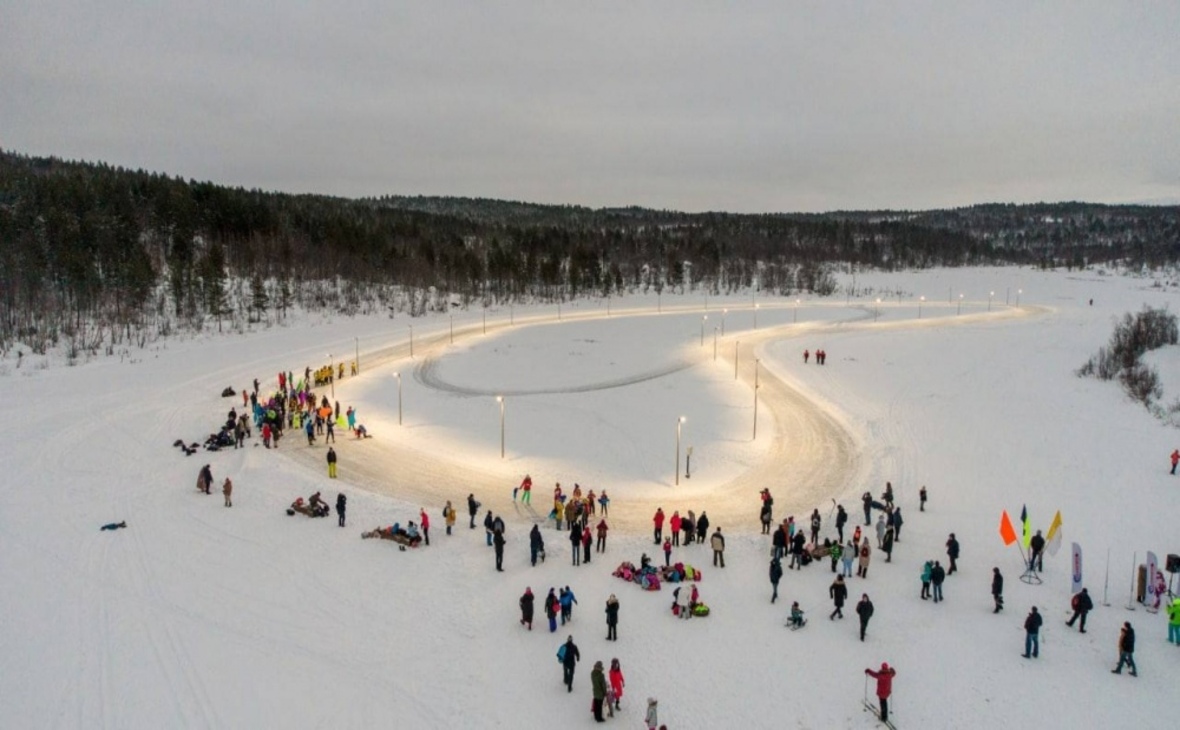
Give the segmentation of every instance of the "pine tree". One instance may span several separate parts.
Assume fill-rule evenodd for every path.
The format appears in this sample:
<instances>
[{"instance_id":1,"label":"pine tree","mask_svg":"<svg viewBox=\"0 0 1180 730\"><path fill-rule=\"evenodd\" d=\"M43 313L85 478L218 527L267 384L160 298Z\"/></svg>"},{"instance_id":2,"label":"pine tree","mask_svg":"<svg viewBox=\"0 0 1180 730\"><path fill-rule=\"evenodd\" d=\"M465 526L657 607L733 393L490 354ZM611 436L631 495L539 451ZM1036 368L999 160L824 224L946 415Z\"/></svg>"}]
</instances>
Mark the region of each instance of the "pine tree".
<instances>
[{"instance_id":1,"label":"pine tree","mask_svg":"<svg viewBox=\"0 0 1180 730\"><path fill-rule=\"evenodd\" d=\"M251 290L252 294L251 307L256 314L257 319L254 321L263 321L269 304L269 297L267 293L263 279L260 273L256 271L251 280Z\"/></svg>"}]
</instances>

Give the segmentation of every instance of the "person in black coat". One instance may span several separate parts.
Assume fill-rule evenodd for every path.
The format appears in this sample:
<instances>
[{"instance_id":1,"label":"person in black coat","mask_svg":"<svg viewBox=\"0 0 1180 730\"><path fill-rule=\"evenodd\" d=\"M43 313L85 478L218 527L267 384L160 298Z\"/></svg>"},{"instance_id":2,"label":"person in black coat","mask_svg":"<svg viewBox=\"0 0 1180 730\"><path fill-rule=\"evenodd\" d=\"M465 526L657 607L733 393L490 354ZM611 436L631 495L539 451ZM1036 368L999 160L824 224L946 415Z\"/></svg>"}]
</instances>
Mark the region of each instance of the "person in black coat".
<instances>
[{"instance_id":1,"label":"person in black coat","mask_svg":"<svg viewBox=\"0 0 1180 730\"><path fill-rule=\"evenodd\" d=\"M830 614L829 619L833 620L838 617L843 619L842 607L847 599L848 591L842 575L839 575L829 589L829 594L833 601L835 606L834 611Z\"/></svg>"},{"instance_id":2,"label":"person in black coat","mask_svg":"<svg viewBox=\"0 0 1180 730\"><path fill-rule=\"evenodd\" d=\"M844 526L847 522L848 516L842 505L838 505L835 520L835 524L838 535L839 541L842 545L844 541L843 530Z\"/></svg>"},{"instance_id":3,"label":"person in black coat","mask_svg":"<svg viewBox=\"0 0 1180 730\"><path fill-rule=\"evenodd\" d=\"M957 566L956 562L960 552L960 547L954 533L950 533L946 546L949 563L947 571L947 575L954 574L957 570Z\"/></svg>"},{"instance_id":4,"label":"person in black coat","mask_svg":"<svg viewBox=\"0 0 1180 730\"><path fill-rule=\"evenodd\" d=\"M499 572L503 572L502 563L504 551L505 540L503 532L499 530L496 530L493 536L493 541L495 553L496 565L496 570Z\"/></svg>"},{"instance_id":5,"label":"person in black coat","mask_svg":"<svg viewBox=\"0 0 1180 730\"><path fill-rule=\"evenodd\" d=\"M998 613L1003 610L1003 577L998 567L994 567L991 589L995 604L993 613Z\"/></svg>"},{"instance_id":6,"label":"person in black coat","mask_svg":"<svg viewBox=\"0 0 1180 730\"><path fill-rule=\"evenodd\" d=\"M526 626L531 632L534 613L534 596L529 586L520 599L519 603L521 611L521 624Z\"/></svg>"},{"instance_id":7,"label":"person in black coat","mask_svg":"<svg viewBox=\"0 0 1180 730\"><path fill-rule=\"evenodd\" d=\"M607 640L612 641L617 641L617 628L619 607L619 603L615 595L611 594L606 603L605 609L607 629L608 628Z\"/></svg>"},{"instance_id":8,"label":"person in black coat","mask_svg":"<svg viewBox=\"0 0 1180 730\"><path fill-rule=\"evenodd\" d=\"M581 531L579 526L576 522L571 524L569 534L572 551L572 566L579 566L581 562L582 552L582 544Z\"/></svg>"},{"instance_id":9,"label":"person in black coat","mask_svg":"<svg viewBox=\"0 0 1180 730\"><path fill-rule=\"evenodd\" d=\"M791 561L789 566L801 571L802 565L802 556L806 540L802 530L798 530L792 538L791 549Z\"/></svg>"},{"instance_id":10,"label":"person in black coat","mask_svg":"<svg viewBox=\"0 0 1180 730\"><path fill-rule=\"evenodd\" d=\"M867 490L862 496L862 500L865 519L865 526L871 526L872 495Z\"/></svg>"},{"instance_id":11,"label":"person in black coat","mask_svg":"<svg viewBox=\"0 0 1180 730\"><path fill-rule=\"evenodd\" d=\"M781 559L786 552L787 548L787 535L786 530L781 527L775 529L772 536L773 556L776 559Z\"/></svg>"},{"instance_id":12,"label":"person in black coat","mask_svg":"<svg viewBox=\"0 0 1180 730\"><path fill-rule=\"evenodd\" d=\"M699 542L703 544L706 538L709 525L709 521L705 512L703 511L697 521L696 527L698 543Z\"/></svg>"},{"instance_id":13,"label":"person in black coat","mask_svg":"<svg viewBox=\"0 0 1180 730\"><path fill-rule=\"evenodd\" d=\"M562 660L563 670L563 682L566 684L568 692L572 692L572 687L576 665L580 658L580 653L570 634L565 645L565 652Z\"/></svg>"},{"instance_id":14,"label":"person in black coat","mask_svg":"<svg viewBox=\"0 0 1180 730\"><path fill-rule=\"evenodd\" d=\"M530 549L531 565L535 566L537 562L537 558L541 555L543 561L544 547L543 538L538 525L534 524L530 533Z\"/></svg>"},{"instance_id":15,"label":"person in black coat","mask_svg":"<svg viewBox=\"0 0 1180 730\"><path fill-rule=\"evenodd\" d=\"M1070 620L1066 622L1068 626L1072 627L1075 621L1080 618L1080 633L1087 633L1085 628L1087 615L1093 608L1093 603L1088 593L1088 589L1083 588L1080 593L1076 594L1071 601L1071 606L1074 612Z\"/></svg>"},{"instance_id":16,"label":"person in black coat","mask_svg":"<svg viewBox=\"0 0 1180 730\"><path fill-rule=\"evenodd\" d=\"M941 565L939 561L936 560L931 570L931 577L933 601L936 603L943 600L942 587L946 575L946 571Z\"/></svg>"},{"instance_id":17,"label":"person in black coat","mask_svg":"<svg viewBox=\"0 0 1180 730\"><path fill-rule=\"evenodd\" d=\"M778 593L778 586L783 573L780 559L776 557L770 561L769 572L769 578L773 588L773 592L771 600L772 604L776 602Z\"/></svg>"},{"instance_id":18,"label":"person in black coat","mask_svg":"<svg viewBox=\"0 0 1180 730\"><path fill-rule=\"evenodd\" d=\"M338 524L341 528L345 526L346 518L346 509L347 499L346 495L342 493L339 493L336 501L336 509L338 516Z\"/></svg>"},{"instance_id":19,"label":"person in black coat","mask_svg":"<svg viewBox=\"0 0 1180 730\"><path fill-rule=\"evenodd\" d=\"M867 626L874 611L874 607L867 594L862 594L862 598L855 608L860 621L860 625L859 632L861 641L864 641Z\"/></svg>"},{"instance_id":20,"label":"person in black coat","mask_svg":"<svg viewBox=\"0 0 1180 730\"><path fill-rule=\"evenodd\" d=\"M1126 664L1130 669L1130 675L1134 677L1137 676L1137 669L1133 657L1135 646L1135 634L1132 626L1129 622L1125 622L1120 633L1119 644L1119 660L1118 664L1112 673L1121 674L1122 667Z\"/></svg>"},{"instance_id":21,"label":"person in black coat","mask_svg":"<svg viewBox=\"0 0 1180 730\"><path fill-rule=\"evenodd\" d=\"M1039 529L1031 539L1029 545L1030 549L1028 569L1031 570L1043 571L1043 553L1045 546L1045 540Z\"/></svg>"},{"instance_id":22,"label":"person in black coat","mask_svg":"<svg viewBox=\"0 0 1180 730\"><path fill-rule=\"evenodd\" d=\"M1024 628L1026 632L1025 652L1021 657L1028 658L1037 658L1039 655L1039 630L1043 622L1043 618L1039 613L1037 607L1033 606L1024 624Z\"/></svg>"},{"instance_id":23,"label":"person in black coat","mask_svg":"<svg viewBox=\"0 0 1180 730\"><path fill-rule=\"evenodd\" d=\"M475 529L475 520L480 504L474 497L472 493L468 495L467 502L470 518L470 529Z\"/></svg>"}]
</instances>

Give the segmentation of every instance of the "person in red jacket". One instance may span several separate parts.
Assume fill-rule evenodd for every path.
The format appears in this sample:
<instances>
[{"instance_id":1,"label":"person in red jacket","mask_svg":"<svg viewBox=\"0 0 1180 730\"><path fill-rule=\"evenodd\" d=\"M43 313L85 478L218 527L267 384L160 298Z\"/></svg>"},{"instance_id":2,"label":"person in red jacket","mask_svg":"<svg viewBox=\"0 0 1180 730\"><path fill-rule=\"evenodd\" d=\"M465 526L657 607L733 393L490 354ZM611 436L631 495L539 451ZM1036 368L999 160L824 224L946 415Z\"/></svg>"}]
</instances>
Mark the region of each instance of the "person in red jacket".
<instances>
[{"instance_id":1,"label":"person in red jacket","mask_svg":"<svg viewBox=\"0 0 1180 730\"><path fill-rule=\"evenodd\" d=\"M886 663L882 663L881 667L879 671L875 671L866 668L865 674L874 678L877 680L877 687L876 692L879 700L880 714L880 718L883 722L888 720L888 699L891 693L892 681L897 672Z\"/></svg>"},{"instance_id":2,"label":"person in red jacket","mask_svg":"<svg viewBox=\"0 0 1180 730\"><path fill-rule=\"evenodd\" d=\"M654 544L658 545L661 543L663 526L665 517L661 506L657 511L653 517L654 531L653 535L654 539Z\"/></svg>"},{"instance_id":3,"label":"person in red jacket","mask_svg":"<svg viewBox=\"0 0 1180 730\"><path fill-rule=\"evenodd\" d=\"M425 509L426 508L420 508L420 529L426 546L430 546L429 537L429 528L430 524L429 517Z\"/></svg>"},{"instance_id":4,"label":"person in red jacket","mask_svg":"<svg viewBox=\"0 0 1180 730\"><path fill-rule=\"evenodd\" d=\"M679 546L680 542L680 533L682 526L682 519L680 516L678 511L674 511L670 521L671 540L673 546Z\"/></svg>"},{"instance_id":5,"label":"person in red jacket","mask_svg":"<svg viewBox=\"0 0 1180 730\"><path fill-rule=\"evenodd\" d=\"M1177 449L1172 452L1170 459L1172 465L1171 474L1175 475L1178 463L1180 463L1180 449Z\"/></svg>"}]
</instances>

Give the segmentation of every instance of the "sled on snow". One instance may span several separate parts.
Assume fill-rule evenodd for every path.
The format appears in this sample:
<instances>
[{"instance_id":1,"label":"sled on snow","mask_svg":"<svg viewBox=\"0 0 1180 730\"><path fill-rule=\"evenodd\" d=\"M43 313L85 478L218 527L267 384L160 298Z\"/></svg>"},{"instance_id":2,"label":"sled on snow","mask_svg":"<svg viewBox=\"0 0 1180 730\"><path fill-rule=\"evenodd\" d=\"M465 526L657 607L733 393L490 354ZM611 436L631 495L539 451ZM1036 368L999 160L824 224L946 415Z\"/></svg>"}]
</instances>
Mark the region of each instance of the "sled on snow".
<instances>
[{"instance_id":1,"label":"sled on snow","mask_svg":"<svg viewBox=\"0 0 1180 730\"><path fill-rule=\"evenodd\" d=\"M362 533L362 539L379 539L392 541L397 543L403 551L405 547L416 548L421 542L421 536L411 538L405 531L388 528L378 528L371 531Z\"/></svg>"}]
</instances>

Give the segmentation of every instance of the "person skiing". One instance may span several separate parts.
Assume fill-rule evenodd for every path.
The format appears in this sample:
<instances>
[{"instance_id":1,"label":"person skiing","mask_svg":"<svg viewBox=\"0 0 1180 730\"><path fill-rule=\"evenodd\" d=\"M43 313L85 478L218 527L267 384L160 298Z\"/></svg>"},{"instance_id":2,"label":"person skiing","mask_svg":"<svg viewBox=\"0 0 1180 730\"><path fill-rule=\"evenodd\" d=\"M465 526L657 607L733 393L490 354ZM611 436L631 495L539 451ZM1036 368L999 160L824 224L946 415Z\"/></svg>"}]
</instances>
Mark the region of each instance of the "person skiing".
<instances>
[{"instance_id":1,"label":"person skiing","mask_svg":"<svg viewBox=\"0 0 1180 730\"><path fill-rule=\"evenodd\" d=\"M608 641L617 641L617 627L619 607L619 603L615 595L611 594L606 603L605 609L607 629L608 629L607 638Z\"/></svg>"},{"instance_id":2,"label":"person skiing","mask_svg":"<svg viewBox=\"0 0 1180 730\"><path fill-rule=\"evenodd\" d=\"M942 586L946 576L946 570L941 566L940 561L935 560L931 573L931 578L933 601L937 603L943 600Z\"/></svg>"},{"instance_id":3,"label":"person skiing","mask_svg":"<svg viewBox=\"0 0 1180 730\"><path fill-rule=\"evenodd\" d=\"M1042 616L1040 615L1036 606L1033 606L1024 623L1024 628L1026 632L1025 646L1025 650L1021 657L1025 658L1037 658L1039 655L1039 630L1043 622Z\"/></svg>"},{"instance_id":4,"label":"person skiing","mask_svg":"<svg viewBox=\"0 0 1180 730\"><path fill-rule=\"evenodd\" d=\"M866 668L865 674L872 677L877 680L877 689L876 691L879 702L880 718L883 722L888 722L888 699L891 694L892 681L896 673L895 669L883 662L879 671L875 671Z\"/></svg>"},{"instance_id":5,"label":"person skiing","mask_svg":"<svg viewBox=\"0 0 1180 730\"><path fill-rule=\"evenodd\" d=\"M773 588L771 603L775 603L777 599L779 582L783 574L780 558L775 557L771 559L769 569L769 578Z\"/></svg>"},{"instance_id":6,"label":"person skiing","mask_svg":"<svg viewBox=\"0 0 1180 730\"><path fill-rule=\"evenodd\" d=\"M620 661L616 658L612 658L609 673L609 680L614 701L614 709L621 709L620 704L620 700L624 693L625 681L621 668Z\"/></svg>"},{"instance_id":7,"label":"person skiing","mask_svg":"<svg viewBox=\"0 0 1180 730\"><path fill-rule=\"evenodd\" d=\"M531 491L532 483L531 476L526 474L520 485L513 492L513 500L515 503L518 492L524 492L521 496L521 505L531 503Z\"/></svg>"},{"instance_id":8,"label":"person skiing","mask_svg":"<svg viewBox=\"0 0 1180 730\"><path fill-rule=\"evenodd\" d=\"M475 520L480 504L474 497L473 494L469 494L467 501L468 509L470 517L470 529L475 529Z\"/></svg>"},{"instance_id":9,"label":"person skiing","mask_svg":"<svg viewBox=\"0 0 1180 730\"><path fill-rule=\"evenodd\" d=\"M596 543L596 551L600 553L605 553L606 540L609 527L606 522L605 518L602 518L596 527L597 540Z\"/></svg>"},{"instance_id":10,"label":"person skiing","mask_svg":"<svg viewBox=\"0 0 1180 730\"><path fill-rule=\"evenodd\" d=\"M346 519L347 498L344 493L338 493L336 501L336 509L338 516L338 527L345 527Z\"/></svg>"},{"instance_id":11,"label":"person skiing","mask_svg":"<svg viewBox=\"0 0 1180 730\"><path fill-rule=\"evenodd\" d=\"M829 619L833 621L836 617L843 619L842 607L847 599L848 591L842 575L839 575L829 588L829 594L833 601L835 606L834 611L830 614Z\"/></svg>"},{"instance_id":12,"label":"person skiing","mask_svg":"<svg viewBox=\"0 0 1180 730\"><path fill-rule=\"evenodd\" d=\"M864 641L868 623L874 612L874 607L867 594L862 594L862 598L858 603L856 607L856 611L859 618L859 629L860 641Z\"/></svg>"},{"instance_id":13,"label":"person skiing","mask_svg":"<svg viewBox=\"0 0 1180 730\"><path fill-rule=\"evenodd\" d=\"M1133 658L1135 639L1135 634L1130 622L1124 622L1118 641L1119 655L1118 665L1111 671L1115 674L1121 674L1122 667L1125 665L1129 666L1129 674L1133 677L1137 677L1137 669Z\"/></svg>"},{"instance_id":14,"label":"person skiing","mask_svg":"<svg viewBox=\"0 0 1180 730\"><path fill-rule=\"evenodd\" d=\"M519 603L521 611L521 625L525 625L531 632L534 613L534 596L530 587L526 587L524 594L520 598Z\"/></svg>"},{"instance_id":15,"label":"person skiing","mask_svg":"<svg viewBox=\"0 0 1180 730\"><path fill-rule=\"evenodd\" d=\"M538 524L534 524L530 531L530 559L531 565L535 567L538 557L544 555L544 547L543 538Z\"/></svg>"},{"instance_id":16,"label":"person skiing","mask_svg":"<svg viewBox=\"0 0 1180 730\"><path fill-rule=\"evenodd\" d=\"M601 661L596 661L592 670L591 676L592 684L592 710L594 718L596 722L604 722L603 711L603 706L607 693L607 684L603 665Z\"/></svg>"},{"instance_id":17,"label":"person skiing","mask_svg":"<svg viewBox=\"0 0 1180 730\"><path fill-rule=\"evenodd\" d=\"M337 466L337 456L334 447L329 447L326 457L328 468L328 474L329 478L336 478Z\"/></svg>"},{"instance_id":18,"label":"person skiing","mask_svg":"<svg viewBox=\"0 0 1180 730\"><path fill-rule=\"evenodd\" d=\"M560 605L559 600L555 594L555 589L551 587L545 600L544 609L549 622L549 628L551 633L555 633L557 626L557 617L560 610Z\"/></svg>"},{"instance_id":19,"label":"person skiing","mask_svg":"<svg viewBox=\"0 0 1180 730\"><path fill-rule=\"evenodd\" d=\"M658 508L653 518L654 531L653 532L654 544L658 545L661 543L664 520L664 514L662 508Z\"/></svg>"},{"instance_id":20,"label":"person skiing","mask_svg":"<svg viewBox=\"0 0 1180 730\"><path fill-rule=\"evenodd\" d=\"M956 572L957 568L956 562L960 552L960 545L956 538L954 533L950 533L949 537L946 543L947 554L949 559L949 564L946 572L948 576Z\"/></svg>"},{"instance_id":21,"label":"person skiing","mask_svg":"<svg viewBox=\"0 0 1180 730\"><path fill-rule=\"evenodd\" d=\"M420 527L424 543L426 546L430 546L429 535L429 530L430 524L429 517L424 507L420 509Z\"/></svg>"},{"instance_id":22,"label":"person skiing","mask_svg":"<svg viewBox=\"0 0 1180 730\"><path fill-rule=\"evenodd\" d=\"M1029 545L1030 550L1029 555L1028 569L1031 570L1043 571L1043 553L1046 542L1042 534L1041 530L1037 530L1035 535L1031 539Z\"/></svg>"},{"instance_id":23,"label":"person skiing","mask_svg":"<svg viewBox=\"0 0 1180 730\"><path fill-rule=\"evenodd\" d=\"M452 535L452 529L456 520L455 511L450 500L447 500L443 510L443 513L445 524L446 535Z\"/></svg>"},{"instance_id":24,"label":"person skiing","mask_svg":"<svg viewBox=\"0 0 1180 730\"><path fill-rule=\"evenodd\" d=\"M496 572L503 572L502 564L505 542L503 530L497 529L494 533L492 538L495 552Z\"/></svg>"},{"instance_id":25,"label":"person skiing","mask_svg":"<svg viewBox=\"0 0 1180 730\"><path fill-rule=\"evenodd\" d=\"M566 684L568 692L572 692L572 687L576 665L580 658L580 654L571 634L563 646L564 650L560 653L560 657L563 668L563 682Z\"/></svg>"},{"instance_id":26,"label":"person skiing","mask_svg":"<svg viewBox=\"0 0 1180 730\"><path fill-rule=\"evenodd\" d=\"M725 564L724 560L725 540L721 532L721 528L718 526L710 539L710 543L713 551L713 563L714 567L724 568Z\"/></svg>"},{"instance_id":27,"label":"person skiing","mask_svg":"<svg viewBox=\"0 0 1180 730\"><path fill-rule=\"evenodd\" d=\"M1088 589L1084 588L1077 594L1075 594L1071 600L1071 607L1074 612L1072 616L1066 623L1070 628L1080 617L1080 633L1086 633L1086 619L1089 611L1093 609L1093 603L1088 593Z\"/></svg>"},{"instance_id":28,"label":"person skiing","mask_svg":"<svg viewBox=\"0 0 1180 730\"><path fill-rule=\"evenodd\" d=\"M847 512L845 510L842 505L837 505L837 509L835 519L835 525L838 535L838 542L844 543L843 530L848 518Z\"/></svg>"},{"instance_id":29,"label":"person skiing","mask_svg":"<svg viewBox=\"0 0 1180 730\"><path fill-rule=\"evenodd\" d=\"M998 613L1003 610L1003 577L998 567L993 567L993 576L991 588L991 592L993 596L995 605L993 613Z\"/></svg>"},{"instance_id":30,"label":"person skiing","mask_svg":"<svg viewBox=\"0 0 1180 730\"><path fill-rule=\"evenodd\" d=\"M228 477L224 480L222 488L224 499L224 507L232 507L232 499L233 485L231 480Z\"/></svg>"},{"instance_id":31,"label":"person skiing","mask_svg":"<svg viewBox=\"0 0 1180 730\"><path fill-rule=\"evenodd\" d=\"M933 561L928 560L924 563L920 577L922 585L921 600L928 600L930 596L931 583L933 567Z\"/></svg>"}]
</instances>

